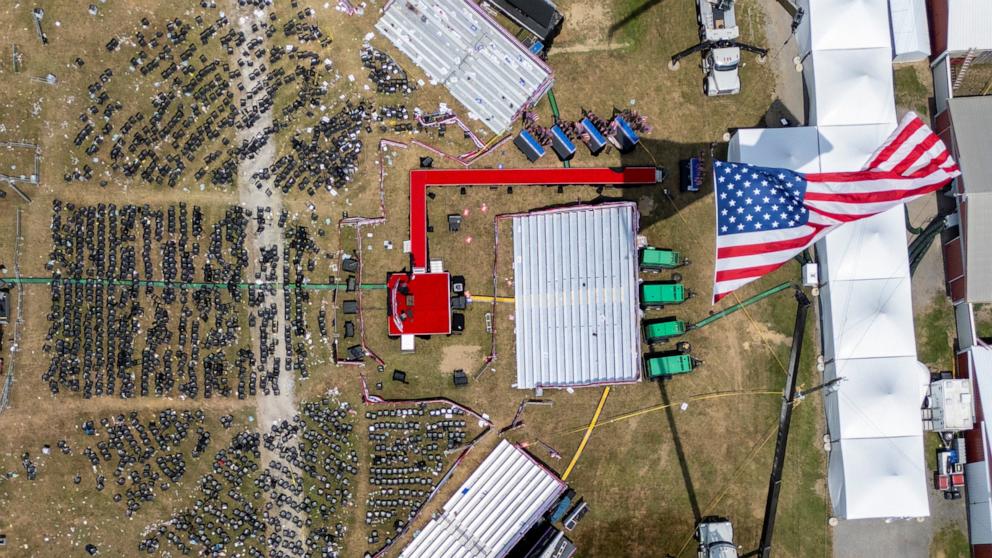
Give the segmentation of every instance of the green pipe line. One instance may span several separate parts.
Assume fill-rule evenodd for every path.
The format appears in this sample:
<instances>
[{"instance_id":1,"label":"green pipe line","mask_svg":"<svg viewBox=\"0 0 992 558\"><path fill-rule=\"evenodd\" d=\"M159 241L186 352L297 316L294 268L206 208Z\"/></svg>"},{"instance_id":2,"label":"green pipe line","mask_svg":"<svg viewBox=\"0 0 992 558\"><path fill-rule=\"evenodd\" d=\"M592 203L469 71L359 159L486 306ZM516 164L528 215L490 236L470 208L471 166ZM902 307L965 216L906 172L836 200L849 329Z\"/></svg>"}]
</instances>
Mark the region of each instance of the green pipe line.
<instances>
[{"instance_id":1,"label":"green pipe line","mask_svg":"<svg viewBox=\"0 0 992 558\"><path fill-rule=\"evenodd\" d=\"M696 323L691 325L690 329L698 329L710 324L739 310L766 298L772 295L787 289L793 285L789 282L785 282L778 285L751 297L739 303L729 307L717 313L711 315Z\"/></svg>"},{"instance_id":2,"label":"green pipe line","mask_svg":"<svg viewBox=\"0 0 992 558\"><path fill-rule=\"evenodd\" d=\"M171 283L165 281L133 280L119 280L76 278L61 278L60 281L64 283L81 284L92 284L126 286L144 286L200 289L198 288L228 288L228 283L209 282ZM233 284L240 289L246 289L253 286L263 287L270 286L292 290L299 288L310 290L337 290L346 289L347 285L343 283L305 283L298 286L294 283L263 282L258 284L254 283L240 282ZM50 277L23 277L3 279L2 281L12 284L51 284L55 280ZM359 288L367 290L382 290L386 289L386 284L362 284Z\"/></svg>"},{"instance_id":3,"label":"green pipe line","mask_svg":"<svg viewBox=\"0 0 992 558\"><path fill-rule=\"evenodd\" d=\"M548 93L548 97L554 120L556 124L560 121L560 114L553 88L549 88Z\"/></svg>"},{"instance_id":4,"label":"green pipe line","mask_svg":"<svg viewBox=\"0 0 992 558\"><path fill-rule=\"evenodd\" d=\"M934 241L939 235L944 228L945 218L938 216L926 227L922 231L909 245L910 275L913 276L916 270Z\"/></svg>"},{"instance_id":5,"label":"green pipe line","mask_svg":"<svg viewBox=\"0 0 992 558\"><path fill-rule=\"evenodd\" d=\"M906 228L909 233L916 235L918 235L924 231L924 227L914 227L911 222L910 215L908 209L908 204L903 204L905 214Z\"/></svg>"}]
</instances>

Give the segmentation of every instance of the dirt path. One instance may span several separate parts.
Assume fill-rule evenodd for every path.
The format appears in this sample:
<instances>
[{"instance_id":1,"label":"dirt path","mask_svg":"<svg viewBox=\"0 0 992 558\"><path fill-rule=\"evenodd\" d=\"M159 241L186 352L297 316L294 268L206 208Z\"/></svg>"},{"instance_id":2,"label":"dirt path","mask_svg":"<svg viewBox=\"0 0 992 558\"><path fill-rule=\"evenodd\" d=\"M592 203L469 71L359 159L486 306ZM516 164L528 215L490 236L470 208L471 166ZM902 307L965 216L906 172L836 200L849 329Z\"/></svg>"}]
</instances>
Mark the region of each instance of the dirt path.
<instances>
[{"instance_id":1,"label":"dirt path","mask_svg":"<svg viewBox=\"0 0 992 558\"><path fill-rule=\"evenodd\" d=\"M292 419L296 412L294 397L294 374L284 369L287 359L283 336L285 308L282 293L278 290L273 294L265 294L265 307L274 304L277 309L275 319L278 340L275 351L264 364L269 370L274 364L274 359L278 358L283 368L278 378L279 394L260 395L257 399L259 424L266 429L275 422ZM238 173L239 200L242 207L254 212L258 208L271 208L271 216L278 217L282 207L282 192L265 183L262 188L256 188L251 175L275 163L275 144L270 141L252 157L240 163ZM284 229L270 223L261 233L257 233L257 226L253 220L249 225L248 245L251 262L249 268L250 278L260 269L261 249L276 246L279 256L276 268L277 282L283 282L282 264ZM265 40L264 32L251 32L252 23L262 19L255 13L246 9L237 11L237 23L248 42L257 37ZM271 126L273 121L271 111L266 111L252 127L240 130L235 141L240 144L261 134L265 128ZM246 77L253 69L247 66L242 69L242 78L247 88L263 80L264 74L252 82ZM257 336L253 340L256 355L260 354Z\"/></svg>"},{"instance_id":2,"label":"dirt path","mask_svg":"<svg viewBox=\"0 0 992 558\"><path fill-rule=\"evenodd\" d=\"M775 100L777 101L769 111L766 124L771 127L779 127L778 117L785 116L796 125L805 125L805 105L802 74L796 71L794 59L798 53L798 40L794 37L790 37L792 18L777 0L761 0L759 4L764 13L766 45L762 45L769 49L768 63L772 65L775 81Z\"/></svg>"},{"instance_id":3,"label":"dirt path","mask_svg":"<svg viewBox=\"0 0 992 558\"><path fill-rule=\"evenodd\" d=\"M252 178L253 174L273 164L276 157L274 142L269 141L250 158L240 162L238 170L238 184L239 200L242 207L254 213L259 208L271 208L266 225L259 233L257 221L251 219L248 226L249 278L264 267L260 264L262 250L276 248L278 257L275 263L276 281L281 284L286 279L283 273L284 229L274 223L282 209L282 191L271 186L271 181L263 181L261 189L254 186L258 181ZM295 372L286 368L287 358L284 334L286 310L282 290L277 289L264 295L263 308L275 308L273 319L274 327L269 333L276 341L275 349L261 365L267 370L272 370L278 360L278 394L273 390L263 393L261 389L256 399L258 428L263 435L269 432L272 425L286 421L291 422L297 411L295 399ZM235 3L237 25L246 36L246 44L257 38L265 41L264 30L259 26L257 32L252 32L252 24L266 20L264 12L236 7ZM269 470L274 477L282 477L294 484L302 475L301 471L278 454L261 446L261 465L266 468L273 461L282 465L281 470ZM239 130L235 141L240 144L261 135L265 128L272 126L273 120L271 110L266 110L252 127ZM264 72L251 81L247 74L258 70L245 65L241 71L246 90L265 80ZM261 356L258 332L253 332L252 339L254 354ZM255 68L261 65L262 60L255 60ZM253 100L248 99L248 109L253 105ZM235 58L232 62L232 67L239 61ZM235 56L242 54L239 49Z\"/></svg>"}]
</instances>

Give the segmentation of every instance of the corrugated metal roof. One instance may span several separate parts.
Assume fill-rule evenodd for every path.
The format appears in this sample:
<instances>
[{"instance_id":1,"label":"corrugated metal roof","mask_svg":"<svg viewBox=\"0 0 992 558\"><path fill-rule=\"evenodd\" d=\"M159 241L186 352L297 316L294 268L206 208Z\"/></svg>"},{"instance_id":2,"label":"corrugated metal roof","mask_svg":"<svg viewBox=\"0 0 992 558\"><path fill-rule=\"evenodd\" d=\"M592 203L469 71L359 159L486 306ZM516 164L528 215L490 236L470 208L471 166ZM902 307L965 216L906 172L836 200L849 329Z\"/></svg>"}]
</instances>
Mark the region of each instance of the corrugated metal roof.
<instances>
[{"instance_id":1,"label":"corrugated metal roof","mask_svg":"<svg viewBox=\"0 0 992 558\"><path fill-rule=\"evenodd\" d=\"M640 332L638 325L636 250L637 210L633 203L621 203L608 206L572 208L517 216L513 218L517 388L576 386L637 381L640 377Z\"/></svg>"},{"instance_id":2,"label":"corrugated metal roof","mask_svg":"<svg viewBox=\"0 0 992 558\"><path fill-rule=\"evenodd\" d=\"M968 194L981 193L992 193L992 160L989 156L992 151L992 96L954 98L947 101L951 116L957 160L962 170L962 177Z\"/></svg>"},{"instance_id":3,"label":"corrugated metal roof","mask_svg":"<svg viewBox=\"0 0 992 558\"><path fill-rule=\"evenodd\" d=\"M375 27L400 50L424 70L432 81L446 86L454 97L470 111L470 117L479 118L496 134L509 128L517 114L532 100L544 92L551 84L551 71L469 0L396 0L387 7Z\"/></svg>"},{"instance_id":4,"label":"corrugated metal roof","mask_svg":"<svg viewBox=\"0 0 992 558\"><path fill-rule=\"evenodd\" d=\"M947 52L964 52L972 48L980 50L992 50L992 3L987 0L948 0Z\"/></svg>"},{"instance_id":5,"label":"corrugated metal roof","mask_svg":"<svg viewBox=\"0 0 992 558\"><path fill-rule=\"evenodd\" d=\"M966 246L967 286L966 299L971 303L992 302L992 252L989 248L988 238L992 238L992 221L984 217L992 214L992 161L989 156L992 151L992 137L989 132L992 127L992 97L962 97L948 100L953 129L955 151L961 168L966 197L965 234Z\"/></svg>"},{"instance_id":6,"label":"corrugated metal roof","mask_svg":"<svg viewBox=\"0 0 992 558\"><path fill-rule=\"evenodd\" d=\"M551 507L567 486L553 474L540 465L521 449L504 440L496 448L447 502L440 515L431 520L426 526L401 553L401 558L498 558L504 556L545 511Z\"/></svg>"}]
</instances>

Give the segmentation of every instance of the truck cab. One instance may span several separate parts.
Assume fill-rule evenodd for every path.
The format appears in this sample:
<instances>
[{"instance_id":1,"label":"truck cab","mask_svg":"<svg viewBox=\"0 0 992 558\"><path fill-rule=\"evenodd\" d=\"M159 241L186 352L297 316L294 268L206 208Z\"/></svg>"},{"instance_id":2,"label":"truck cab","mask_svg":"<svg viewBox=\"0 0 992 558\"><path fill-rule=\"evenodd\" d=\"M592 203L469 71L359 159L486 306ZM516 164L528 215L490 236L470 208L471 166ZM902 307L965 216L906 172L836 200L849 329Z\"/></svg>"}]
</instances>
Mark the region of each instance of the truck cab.
<instances>
[{"instance_id":1,"label":"truck cab","mask_svg":"<svg viewBox=\"0 0 992 558\"><path fill-rule=\"evenodd\" d=\"M733 527L730 521L724 518L708 517L702 520L697 527L695 537L698 542L698 558L738 558L738 552L737 547L733 541Z\"/></svg>"},{"instance_id":2,"label":"truck cab","mask_svg":"<svg viewBox=\"0 0 992 558\"><path fill-rule=\"evenodd\" d=\"M705 94L709 96L731 95L739 93L741 87L739 74L740 54L740 48L735 46L729 46L721 48L713 48L703 60L703 68L705 76L704 87Z\"/></svg>"}]
</instances>

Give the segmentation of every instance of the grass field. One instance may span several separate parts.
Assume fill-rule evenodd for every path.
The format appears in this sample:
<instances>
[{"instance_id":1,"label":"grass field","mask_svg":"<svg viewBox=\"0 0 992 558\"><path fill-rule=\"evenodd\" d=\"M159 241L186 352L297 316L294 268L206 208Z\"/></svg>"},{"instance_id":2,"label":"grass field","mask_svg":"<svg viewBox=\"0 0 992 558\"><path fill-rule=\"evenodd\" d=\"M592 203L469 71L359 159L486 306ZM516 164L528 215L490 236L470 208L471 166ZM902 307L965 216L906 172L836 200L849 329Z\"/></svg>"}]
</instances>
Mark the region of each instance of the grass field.
<instances>
[{"instance_id":1,"label":"grass field","mask_svg":"<svg viewBox=\"0 0 992 558\"><path fill-rule=\"evenodd\" d=\"M501 188L440 189L428 204L431 254L465 279L472 294L512 296L509 227L501 227L496 288L493 293L494 215L600 198L632 200L641 210L642 233L651 244L679 248L695 263L682 270L686 284L700 294L685 305L660 312L695 322L709 314L713 217L710 193L679 194L674 171L680 158L708 151L728 129L756 125L773 101L771 71L746 54L741 96L707 99L701 93L701 74L692 62L673 73L665 68L670 55L696 42L695 18L690 3L574 0L561 3L567 22L549 57L556 74L555 92L564 118L576 119L584 107L606 117L615 109L632 108L647 116L654 129L632 155L608 152L595 159L582 151L572 166L665 165L674 175L662 185L625 190L518 188L510 196ZM694 515L719 514L733 519L738 542L746 551L757 546L794 311L787 292L687 336L705 365L693 374L662 385L648 382L614 388L601 419L568 482L592 507L588 516L571 535L583 556L692 555ZM0 523L11 556L76 555L90 541L111 555L133 556L143 531L189 504L197 480L235 429L254 428L255 401L215 397L209 400L84 398L66 392L53 399L40 375L49 365L43 346L50 303L46 286L28 286L12 407L0 416L0 470L18 474L0 481ZM94 181L65 183L62 176L85 161L71 141L81 125L76 118L92 104L86 89L106 67L115 71L107 91L128 103L125 113L149 108L155 80L126 71L133 46L109 54L104 46L111 35L132 36L144 16L157 28L173 17L216 19L220 8L234 14L236 1L212 10L179 3L139 0L101 4L95 20L81 4L42 1L50 44L43 48L34 36L28 4L3 7L0 25L6 51L15 43L24 56L21 71L15 74L7 54L0 61L0 140L29 140L43 147L42 185L30 188L31 205L8 198L0 204L0 261L12 267L14 207L23 207L25 250L19 255L22 276L47 276L52 200L164 206L184 201L217 213L239 201L235 186L204 186L189 173L174 187L153 185L109 171ZM468 455L438 499L425 509L416 530L498 441L495 431L509 424L520 402L534 393L511 389L515 376L512 304L472 303L464 335L418 341L417 352L405 355L386 333L385 299L381 291L362 294L367 346L386 361L385 370L332 366L329 346L314 332L309 351L310 377L298 384L297 400L312 400L335 388L343 400L360 409L359 374L367 375L372 391L389 399L446 396L490 416L495 426ZM292 191L282 199L294 222L324 230L315 278L347 278L338 266L340 252L361 250L362 281L376 284L410 264L401 247L408 234L406 175L426 152L418 148L376 150L379 139L425 141L453 154L473 149L458 133L396 133L375 128L365 135L358 175L335 196ZM65 438L74 447L88 442L78 429L85 420L129 412L154 413L166 408L203 409L216 437L204 459L192 461L184 481L127 519L108 492L98 493L83 457L41 456L41 446ZM822 402L814 395L796 407L776 532L777 556L829 556ZM276 137L277 157L291 152L287 140L353 99L434 111L440 101L460 110L444 89L426 84L408 98L374 95L357 55L384 2L370 1L363 16L348 16L315 2L313 18L333 40L327 47L309 46L334 62L326 76L325 106L297 116ZM526 407L523 427L508 434L562 474L599 399L600 389L544 392L552 407ZM762 44L764 16L755 2L744 0L737 7L745 42ZM365 550L363 487L359 487L344 550L348 557ZM352 293L315 291L305 311L311 329L320 306L338 318L336 337L344 317L334 312ZM385 224L356 230L336 226L340 217L379 215L379 158L384 166ZM814 364L818 335L811 315L799 379L807 389L820 382ZM740 292L740 299L798 276L798 265L792 264ZM525 166L524 158L511 147L492 152L477 166ZM371 44L393 56L415 80L426 76L378 36ZM19 459L28 450L39 465L38 481L26 481ZM480 373L465 389L451 387L452 370ZM460 234L446 233L445 216L456 211L466 216ZM23 157L0 150L0 169L24 168ZM215 426L219 416L230 413L237 418L232 432ZM60 82L54 88L28 78L52 72ZM388 381L394 368L408 372L409 385ZM547 101L536 107L543 124L552 119ZM485 314L494 312L495 339L485 331ZM565 459L552 460L538 440L557 449ZM281 21L293 17L297 10L276 6ZM476 122L466 121L486 141L492 136ZM80 469L89 475L78 487L71 480ZM276 97L276 112L292 98ZM87 61L81 69L72 65L76 55ZM368 427L359 411L356 431ZM549 155L538 165L559 165ZM611 420L644 409L636 418ZM482 366L493 347L497 359Z\"/></svg>"}]
</instances>

